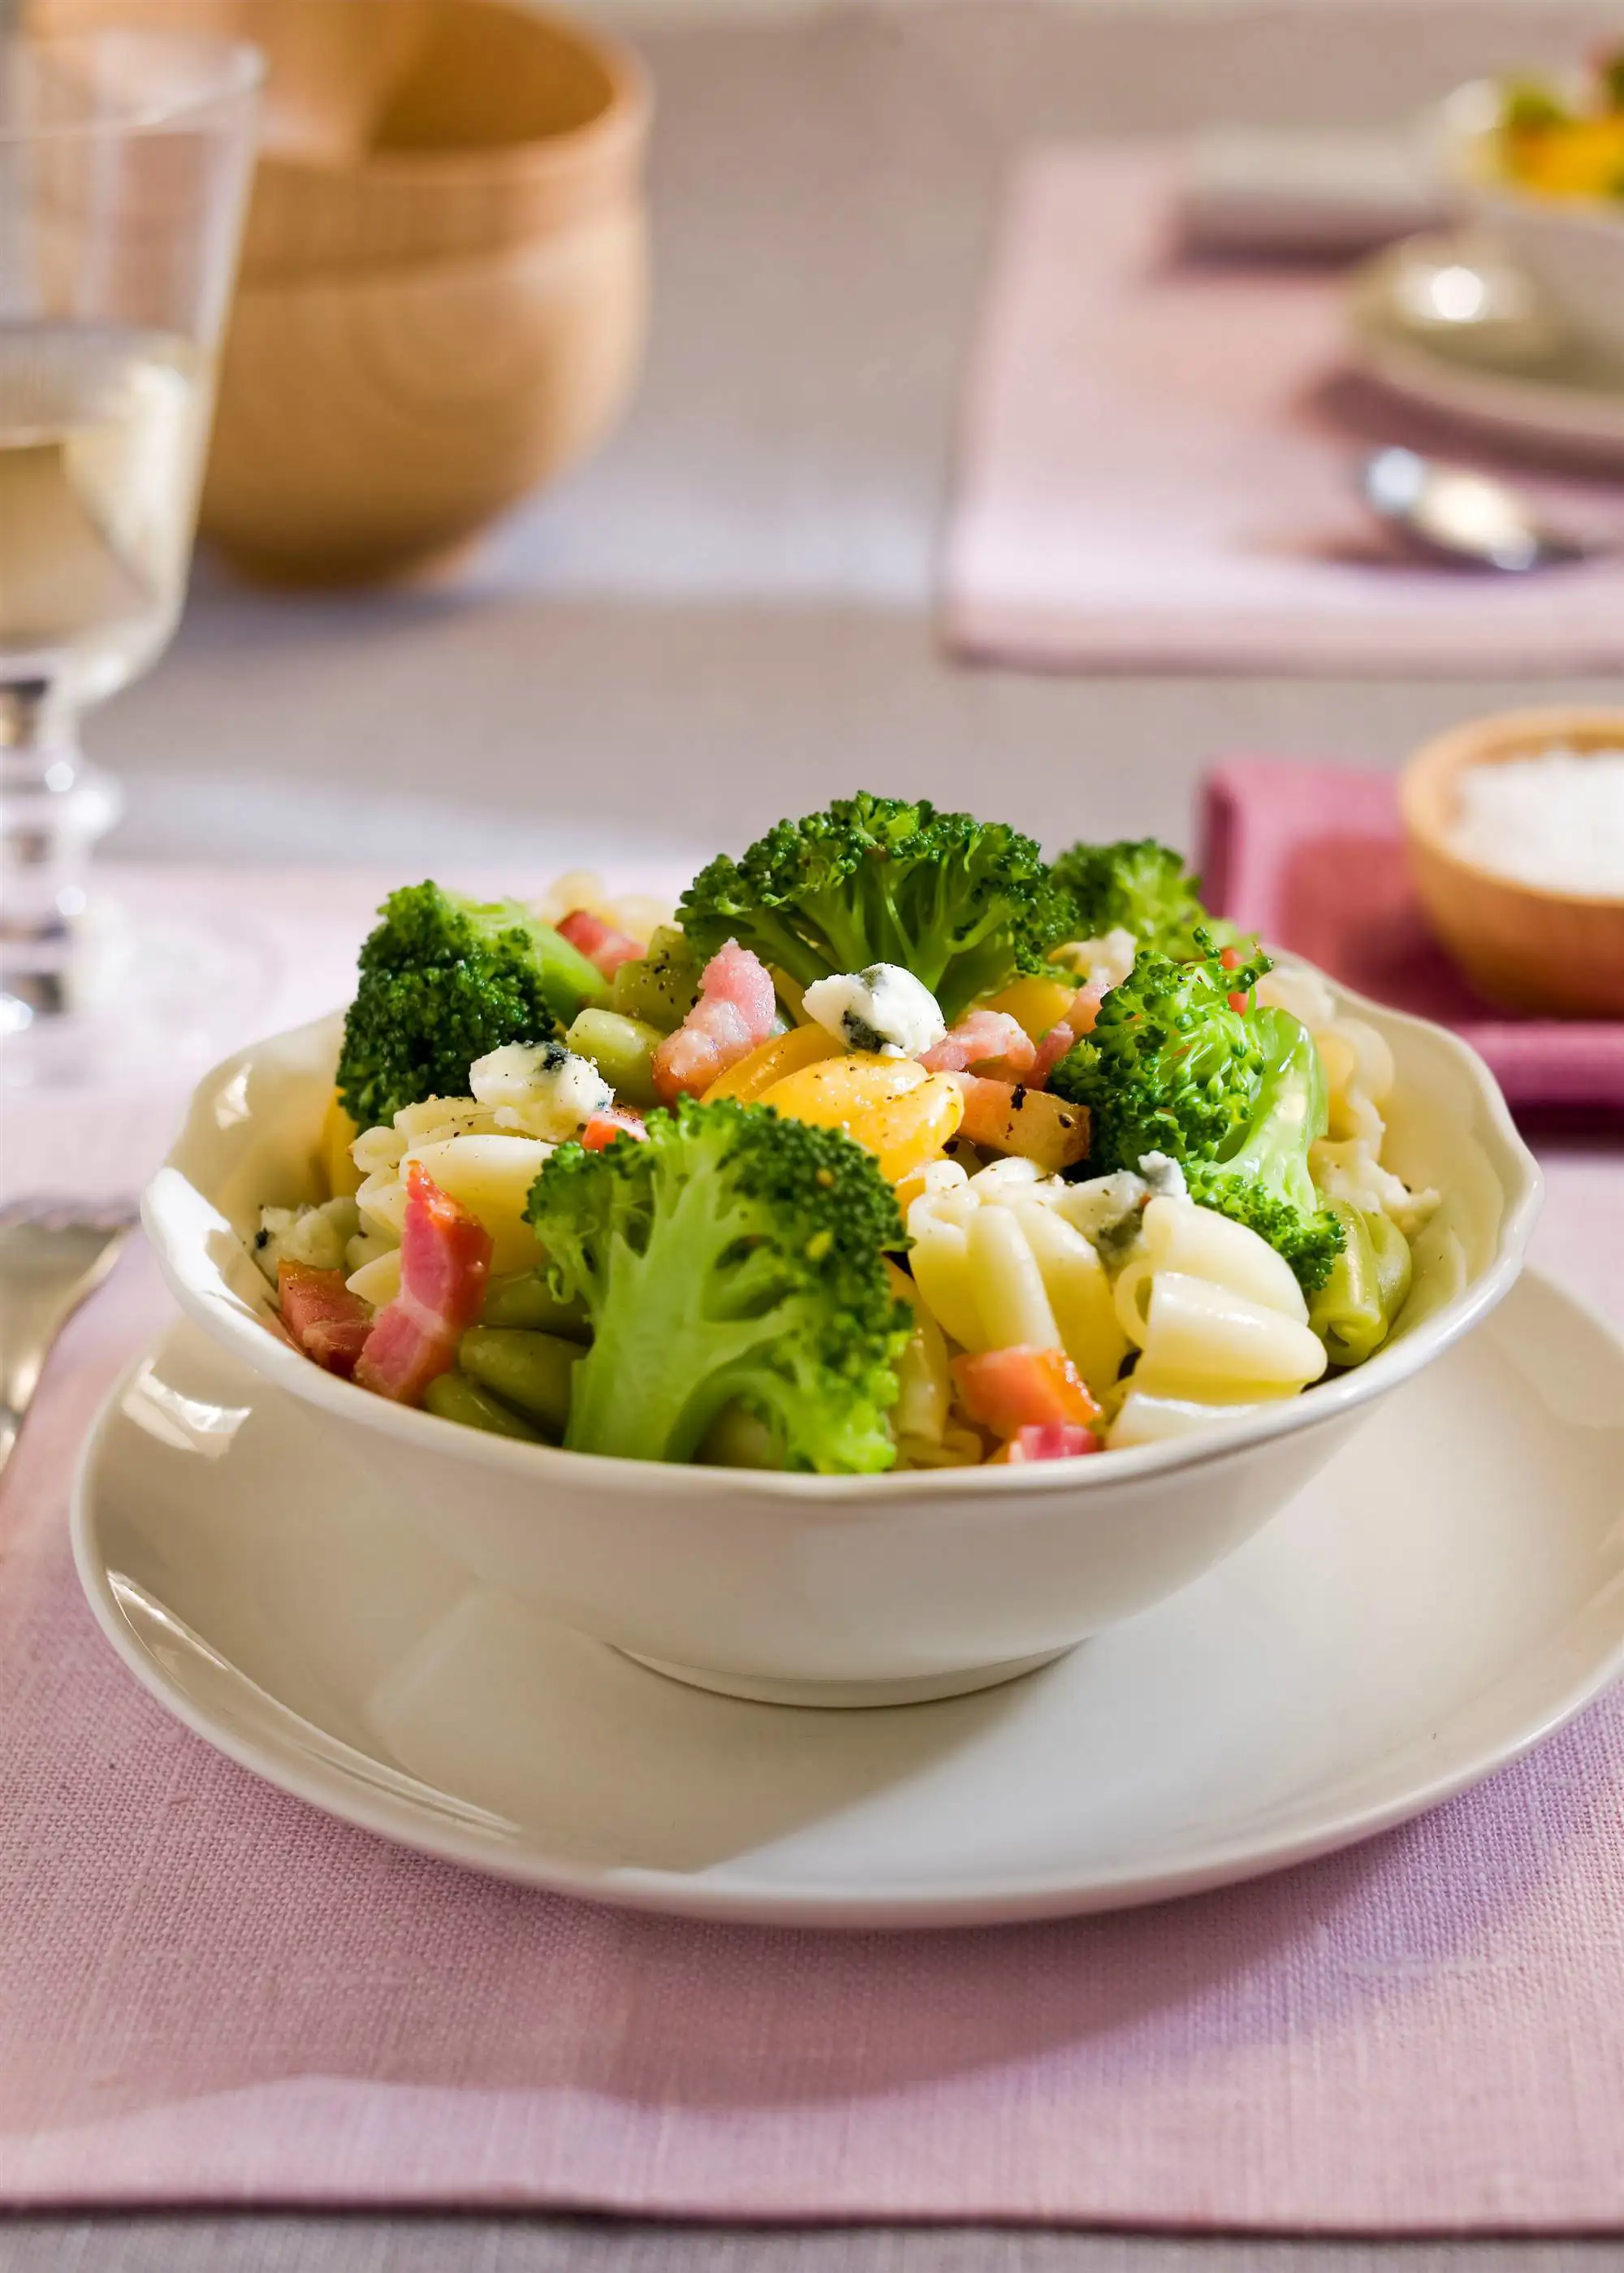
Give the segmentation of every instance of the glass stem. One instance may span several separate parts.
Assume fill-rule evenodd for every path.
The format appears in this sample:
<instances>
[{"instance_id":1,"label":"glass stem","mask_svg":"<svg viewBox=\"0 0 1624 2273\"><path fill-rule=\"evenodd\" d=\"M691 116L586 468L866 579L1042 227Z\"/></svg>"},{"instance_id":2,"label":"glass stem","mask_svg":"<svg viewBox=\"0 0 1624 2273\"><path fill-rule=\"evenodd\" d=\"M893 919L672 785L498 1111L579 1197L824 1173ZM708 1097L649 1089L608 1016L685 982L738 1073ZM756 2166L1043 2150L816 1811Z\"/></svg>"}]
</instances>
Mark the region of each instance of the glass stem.
<instances>
[{"instance_id":1,"label":"glass stem","mask_svg":"<svg viewBox=\"0 0 1624 2273\"><path fill-rule=\"evenodd\" d=\"M82 759L71 713L49 679L0 681L0 1031L16 1031L35 1021L62 1015L72 1009L75 931L86 904L86 877L93 845L118 818L122 801L115 783Z\"/></svg>"}]
</instances>

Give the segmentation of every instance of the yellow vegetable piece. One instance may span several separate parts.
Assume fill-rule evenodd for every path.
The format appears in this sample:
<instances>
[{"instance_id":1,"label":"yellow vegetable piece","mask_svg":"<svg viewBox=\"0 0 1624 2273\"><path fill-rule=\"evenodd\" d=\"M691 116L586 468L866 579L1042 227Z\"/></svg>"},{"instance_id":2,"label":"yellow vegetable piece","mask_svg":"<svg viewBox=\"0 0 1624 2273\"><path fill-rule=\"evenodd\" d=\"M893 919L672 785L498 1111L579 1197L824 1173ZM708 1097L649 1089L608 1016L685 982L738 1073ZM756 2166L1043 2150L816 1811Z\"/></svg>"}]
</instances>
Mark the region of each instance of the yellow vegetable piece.
<instances>
[{"instance_id":1,"label":"yellow vegetable piece","mask_svg":"<svg viewBox=\"0 0 1624 2273\"><path fill-rule=\"evenodd\" d=\"M360 1133L334 1091L326 1108L318 1144L318 1159L330 1197L353 1197L364 1180L350 1156L350 1148Z\"/></svg>"},{"instance_id":2,"label":"yellow vegetable piece","mask_svg":"<svg viewBox=\"0 0 1624 2273\"><path fill-rule=\"evenodd\" d=\"M949 1076L931 1073L915 1061L854 1052L807 1066L771 1085L759 1099L787 1116L842 1130L877 1156L882 1174L894 1184L940 1152L957 1129L963 1114L963 1097L958 1083Z\"/></svg>"},{"instance_id":3,"label":"yellow vegetable piece","mask_svg":"<svg viewBox=\"0 0 1624 2273\"><path fill-rule=\"evenodd\" d=\"M980 1007L1012 1016L1034 1042L1040 1041L1051 1027L1065 1018L1075 1001L1076 988L1063 982L1037 976L1028 976L1017 980Z\"/></svg>"},{"instance_id":4,"label":"yellow vegetable piece","mask_svg":"<svg viewBox=\"0 0 1624 2273\"><path fill-rule=\"evenodd\" d=\"M1610 113L1603 116L1581 118L1509 138L1510 171L1527 186L1546 196L1609 199L1617 195L1617 185L1624 170L1624 116Z\"/></svg>"},{"instance_id":5,"label":"yellow vegetable piece","mask_svg":"<svg viewBox=\"0 0 1624 2273\"><path fill-rule=\"evenodd\" d=\"M842 1053L843 1045L821 1027L804 1026L770 1039L725 1071L704 1093L707 1101L731 1098L742 1102L758 1101L767 1088L805 1068Z\"/></svg>"}]
</instances>

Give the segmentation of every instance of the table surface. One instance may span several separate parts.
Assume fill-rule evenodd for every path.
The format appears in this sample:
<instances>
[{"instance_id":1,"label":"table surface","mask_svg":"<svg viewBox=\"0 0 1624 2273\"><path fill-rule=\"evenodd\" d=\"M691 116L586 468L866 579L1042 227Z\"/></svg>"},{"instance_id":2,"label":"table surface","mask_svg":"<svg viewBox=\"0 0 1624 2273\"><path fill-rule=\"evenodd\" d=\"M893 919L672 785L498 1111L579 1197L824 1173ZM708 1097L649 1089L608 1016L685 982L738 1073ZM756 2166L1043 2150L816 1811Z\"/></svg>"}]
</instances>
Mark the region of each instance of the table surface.
<instances>
[{"instance_id":1,"label":"table surface","mask_svg":"<svg viewBox=\"0 0 1624 2273\"><path fill-rule=\"evenodd\" d=\"M943 660L932 637L932 560L951 460L955 390L1003 174L1029 139L1186 127L1208 119L1386 121L1476 71L1565 56L1618 19L1598 0L1107 0L1060 8L957 4L737 13L646 32L662 104L654 160L656 301L647 382L627 425L595 463L513 518L452 585L350 598L269 596L202 559L186 621L170 656L93 724L93 750L126 780L131 807L117 848L130 855L436 867L505 861L515 884L606 853L629 825L702 851L848 786L897 787L987 806L1038 832L1187 834L1194 780L1218 752L1265 751L1395 766L1421 736L1473 710L1551 696L1552 684L1305 678L1044 678L960 668ZM2 2273L412 2273L421 2265L483 2273L1568 2273L1624 2262L1615 2242L1358 2245L931 2230L767 2233L550 2219L255 2217L28 2218L0 2222ZM1618 681L1562 682L1562 696L1620 700ZM1605 1152L1575 1146L1572 1174L1609 1173Z\"/></svg>"}]
</instances>

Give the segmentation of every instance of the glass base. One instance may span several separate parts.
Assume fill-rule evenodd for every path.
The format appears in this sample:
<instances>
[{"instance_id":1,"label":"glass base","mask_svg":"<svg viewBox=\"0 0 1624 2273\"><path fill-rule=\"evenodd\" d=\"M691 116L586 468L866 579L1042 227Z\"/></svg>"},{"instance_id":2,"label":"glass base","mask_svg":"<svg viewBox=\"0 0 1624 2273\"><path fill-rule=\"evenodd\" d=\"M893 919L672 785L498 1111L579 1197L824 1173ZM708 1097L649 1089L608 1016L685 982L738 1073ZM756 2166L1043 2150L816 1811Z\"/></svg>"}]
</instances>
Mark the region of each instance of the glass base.
<instances>
[{"instance_id":1,"label":"glass base","mask_svg":"<svg viewBox=\"0 0 1624 2273\"><path fill-rule=\"evenodd\" d=\"M137 917L116 900L92 892L57 964L12 979L0 992L0 1088L57 1090L168 1080L201 1069L252 1033L271 996L277 972L277 957L270 942L244 923L142 910Z\"/></svg>"}]
</instances>

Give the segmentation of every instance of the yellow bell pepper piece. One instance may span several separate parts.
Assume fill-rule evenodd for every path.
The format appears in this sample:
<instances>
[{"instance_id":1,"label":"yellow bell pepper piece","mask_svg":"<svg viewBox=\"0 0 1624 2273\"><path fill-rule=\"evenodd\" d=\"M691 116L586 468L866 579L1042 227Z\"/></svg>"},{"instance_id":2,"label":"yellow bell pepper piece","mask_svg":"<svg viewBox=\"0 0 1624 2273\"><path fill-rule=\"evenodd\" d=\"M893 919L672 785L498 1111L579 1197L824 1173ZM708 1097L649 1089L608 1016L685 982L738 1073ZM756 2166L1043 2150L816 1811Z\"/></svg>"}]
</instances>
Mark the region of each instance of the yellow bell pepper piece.
<instances>
[{"instance_id":1,"label":"yellow bell pepper piece","mask_svg":"<svg viewBox=\"0 0 1624 2273\"><path fill-rule=\"evenodd\" d=\"M960 1084L950 1076L931 1073L915 1061L854 1052L807 1066L773 1084L759 1099L789 1117L841 1129L877 1156L882 1174L894 1184L940 1152L957 1129L965 1107Z\"/></svg>"},{"instance_id":2,"label":"yellow bell pepper piece","mask_svg":"<svg viewBox=\"0 0 1624 2273\"><path fill-rule=\"evenodd\" d=\"M980 1006L992 1011L1010 1015L1034 1042L1040 1041L1053 1025L1066 1018L1075 1000L1076 988L1059 980L1029 975L1017 980Z\"/></svg>"},{"instance_id":3,"label":"yellow bell pepper piece","mask_svg":"<svg viewBox=\"0 0 1624 2273\"><path fill-rule=\"evenodd\" d=\"M718 1077L704 1093L706 1101L730 1098L741 1102L757 1101L771 1085L805 1068L842 1053L844 1046L820 1026L802 1026L769 1039Z\"/></svg>"},{"instance_id":4,"label":"yellow bell pepper piece","mask_svg":"<svg viewBox=\"0 0 1624 2273\"><path fill-rule=\"evenodd\" d=\"M1553 198L1613 198L1624 168L1624 117L1610 113L1604 116L1582 118L1545 128L1535 134L1511 138L1511 171L1529 188Z\"/></svg>"},{"instance_id":5,"label":"yellow bell pepper piece","mask_svg":"<svg viewBox=\"0 0 1624 2273\"><path fill-rule=\"evenodd\" d=\"M320 1134L318 1154L319 1167L326 1182L329 1197L351 1197L359 1189L363 1178L351 1159L350 1148L361 1132L347 1113L335 1091L328 1103Z\"/></svg>"}]
</instances>

